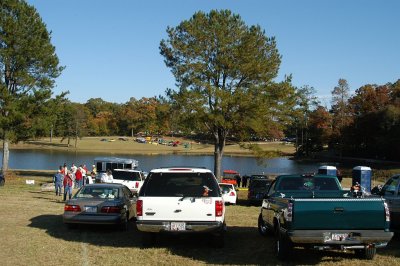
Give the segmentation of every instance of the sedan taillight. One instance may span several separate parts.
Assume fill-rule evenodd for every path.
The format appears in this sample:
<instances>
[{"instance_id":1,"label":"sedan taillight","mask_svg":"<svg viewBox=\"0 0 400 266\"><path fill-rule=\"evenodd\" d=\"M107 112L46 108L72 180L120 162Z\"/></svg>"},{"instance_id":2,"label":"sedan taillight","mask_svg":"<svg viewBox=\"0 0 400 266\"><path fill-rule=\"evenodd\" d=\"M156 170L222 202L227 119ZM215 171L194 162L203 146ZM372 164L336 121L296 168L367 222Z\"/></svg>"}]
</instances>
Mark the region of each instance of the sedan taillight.
<instances>
[{"instance_id":1,"label":"sedan taillight","mask_svg":"<svg viewBox=\"0 0 400 266\"><path fill-rule=\"evenodd\" d=\"M136 212L137 216L142 216L143 214L143 201L141 200L137 200L136 207Z\"/></svg>"},{"instance_id":2,"label":"sedan taillight","mask_svg":"<svg viewBox=\"0 0 400 266\"><path fill-rule=\"evenodd\" d=\"M77 212L81 212L81 209L79 205L65 205L64 207L64 211Z\"/></svg>"},{"instance_id":3,"label":"sedan taillight","mask_svg":"<svg viewBox=\"0 0 400 266\"><path fill-rule=\"evenodd\" d=\"M101 213L119 213L121 212L121 208L117 206L103 206L101 209Z\"/></svg>"},{"instance_id":4,"label":"sedan taillight","mask_svg":"<svg viewBox=\"0 0 400 266\"><path fill-rule=\"evenodd\" d=\"M215 215L216 217L220 217L223 216L224 204L222 200L216 200L215 203Z\"/></svg>"}]
</instances>

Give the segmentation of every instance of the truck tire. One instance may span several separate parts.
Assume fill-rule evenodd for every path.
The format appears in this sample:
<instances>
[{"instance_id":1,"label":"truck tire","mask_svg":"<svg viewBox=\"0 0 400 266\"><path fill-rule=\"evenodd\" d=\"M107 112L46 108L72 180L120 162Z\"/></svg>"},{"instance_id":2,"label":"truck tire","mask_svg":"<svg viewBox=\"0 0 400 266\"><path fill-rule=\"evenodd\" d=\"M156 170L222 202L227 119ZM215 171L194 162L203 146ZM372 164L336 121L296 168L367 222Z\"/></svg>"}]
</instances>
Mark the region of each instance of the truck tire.
<instances>
[{"instance_id":1,"label":"truck tire","mask_svg":"<svg viewBox=\"0 0 400 266\"><path fill-rule=\"evenodd\" d=\"M290 243L289 239L283 235L279 230L275 239L275 248L276 256L281 260L286 260L289 258L293 248L292 243Z\"/></svg>"},{"instance_id":2,"label":"truck tire","mask_svg":"<svg viewBox=\"0 0 400 266\"><path fill-rule=\"evenodd\" d=\"M258 231L261 236L265 237L270 234L271 234L271 230L270 229L265 223L263 219L261 213L258 218Z\"/></svg>"},{"instance_id":3,"label":"truck tire","mask_svg":"<svg viewBox=\"0 0 400 266\"><path fill-rule=\"evenodd\" d=\"M376 247L366 247L364 251L364 258L368 260L372 260L374 257L376 253Z\"/></svg>"}]
</instances>

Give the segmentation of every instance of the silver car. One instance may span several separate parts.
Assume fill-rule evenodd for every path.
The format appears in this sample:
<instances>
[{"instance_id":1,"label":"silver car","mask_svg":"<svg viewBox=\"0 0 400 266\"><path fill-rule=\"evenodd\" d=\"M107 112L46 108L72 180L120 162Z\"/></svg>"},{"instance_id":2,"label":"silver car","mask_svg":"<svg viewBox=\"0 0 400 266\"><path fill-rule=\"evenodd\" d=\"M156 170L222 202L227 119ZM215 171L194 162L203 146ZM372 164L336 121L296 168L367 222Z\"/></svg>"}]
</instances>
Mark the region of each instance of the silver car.
<instances>
[{"instance_id":1,"label":"silver car","mask_svg":"<svg viewBox=\"0 0 400 266\"><path fill-rule=\"evenodd\" d=\"M85 224L118 224L122 230L128 230L128 223L130 219L136 216L136 198L129 189L129 188L121 184L109 184L90 184L82 187L71 199L67 201L64 207L63 222L68 225Z\"/></svg>"}]
</instances>

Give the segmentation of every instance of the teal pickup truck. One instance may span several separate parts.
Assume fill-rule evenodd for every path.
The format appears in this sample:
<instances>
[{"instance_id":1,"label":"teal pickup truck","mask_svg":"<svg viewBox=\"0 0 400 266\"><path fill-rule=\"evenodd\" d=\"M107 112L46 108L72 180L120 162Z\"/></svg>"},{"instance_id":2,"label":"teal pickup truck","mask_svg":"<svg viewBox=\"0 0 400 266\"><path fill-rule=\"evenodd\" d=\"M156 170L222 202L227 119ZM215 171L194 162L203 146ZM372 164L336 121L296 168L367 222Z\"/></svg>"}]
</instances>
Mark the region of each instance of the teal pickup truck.
<instances>
[{"instance_id":1,"label":"teal pickup truck","mask_svg":"<svg viewBox=\"0 0 400 266\"><path fill-rule=\"evenodd\" d=\"M376 253L376 248L385 247L394 234L389 231L390 219L390 214L385 200L381 198L354 198L350 191L343 190L336 176L320 175L282 175L277 177L271 185L267 195L263 201L258 221L258 229L261 236L274 235L276 240L276 255L281 259L288 259L294 246L299 246L324 250L324 249L355 250L356 254L368 259L373 259Z\"/></svg>"}]
</instances>

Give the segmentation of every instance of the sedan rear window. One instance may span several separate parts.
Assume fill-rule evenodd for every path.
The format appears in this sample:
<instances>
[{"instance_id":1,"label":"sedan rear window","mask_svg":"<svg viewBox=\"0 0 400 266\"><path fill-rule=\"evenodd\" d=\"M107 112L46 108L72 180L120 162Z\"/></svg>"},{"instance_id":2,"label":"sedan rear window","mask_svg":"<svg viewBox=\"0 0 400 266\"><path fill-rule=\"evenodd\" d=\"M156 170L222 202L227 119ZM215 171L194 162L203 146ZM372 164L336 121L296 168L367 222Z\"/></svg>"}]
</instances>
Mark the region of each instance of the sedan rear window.
<instances>
[{"instance_id":1,"label":"sedan rear window","mask_svg":"<svg viewBox=\"0 0 400 266\"><path fill-rule=\"evenodd\" d=\"M145 182L140 192L140 196L169 197L216 197L220 196L219 187L215 177L210 173L150 173Z\"/></svg>"},{"instance_id":2,"label":"sedan rear window","mask_svg":"<svg viewBox=\"0 0 400 266\"><path fill-rule=\"evenodd\" d=\"M78 191L77 194L73 197L78 198L88 198L93 199L91 198L98 199L115 199L119 198L119 189L117 188L101 188L85 187Z\"/></svg>"}]
</instances>

